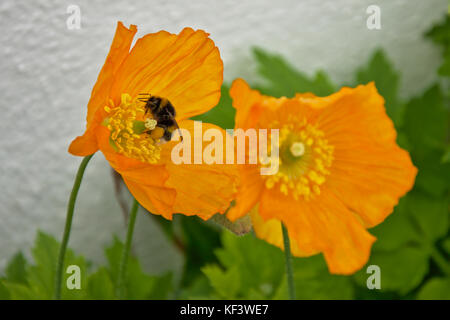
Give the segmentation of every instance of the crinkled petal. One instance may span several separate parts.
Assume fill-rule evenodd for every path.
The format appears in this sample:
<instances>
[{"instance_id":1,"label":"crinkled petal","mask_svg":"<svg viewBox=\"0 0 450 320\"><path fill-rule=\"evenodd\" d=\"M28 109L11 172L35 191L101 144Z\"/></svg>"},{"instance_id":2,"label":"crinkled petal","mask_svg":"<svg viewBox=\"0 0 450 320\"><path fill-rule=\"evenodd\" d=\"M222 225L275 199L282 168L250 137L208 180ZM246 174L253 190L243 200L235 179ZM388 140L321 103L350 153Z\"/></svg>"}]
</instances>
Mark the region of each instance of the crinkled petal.
<instances>
[{"instance_id":1,"label":"crinkled petal","mask_svg":"<svg viewBox=\"0 0 450 320\"><path fill-rule=\"evenodd\" d=\"M186 120L179 123L180 127L188 131L192 139L185 135L183 143L187 143L190 139L191 163L189 164L183 163L175 164L172 159L172 150L179 143L173 141L163 146L161 157L161 163L165 164L169 175L167 186L176 190L177 194L177 198L174 207L174 213L181 213L187 215L197 215L204 219L208 219L216 213L222 213L227 210L235 194L238 177L235 164L226 164L225 151L225 138L227 133L221 128L211 124L203 123L202 128L203 133L210 129L216 129L222 138L223 147L222 161L224 164L206 164L204 158L201 164L194 164L194 150L195 146L194 137L194 121ZM205 154L205 149L211 142L203 142L201 148L203 156ZM203 136L195 135L199 147ZM189 146L185 148L188 150Z\"/></svg>"},{"instance_id":2,"label":"crinkled petal","mask_svg":"<svg viewBox=\"0 0 450 320\"><path fill-rule=\"evenodd\" d=\"M95 153L98 149L97 142L95 136L95 129L102 121L103 115L98 112L102 113L104 106L108 104L110 90L113 82L114 76L120 66L128 54L132 41L137 29L135 25L131 25L130 28L126 28L122 22L118 22L115 35L109 52L104 65L100 72L91 94L88 104L86 131L83 135L76 138L69 147L69 152L74 155L80 156L84 156Z\"/></svg>"},{"instance_id":3,"label":"crinkled petal","mask_svg":"<svg viewBox=\"0 0 450 320\"><path fill-rule=\"evenodd\" d=\"M223 64L217 47L204 31L200 30L195 31L190 28L185 28L177 35L162 31L152 34L148 34L137 41L130 54L120 68L111 91L111 96L117 104L122 93L127 93L134 97L141 93L147 93L168 98L175 107L177 114L177 119L185 119L206 112L218 103L220 96L220 90L223 79Z\"/></svg>"},{"instance_id":4,"label":"crinkled petal","mask_svg":"<svg viewBox=\"0 0 450 320\"><path fill-rule=\"evenodd\" d=\"M233 106L236 110L235 125L236 128L245 128L251 126L248 122L255 118L253 114L251 115L252 108L263 99L263 96L257 91L250 88L246 82L242 79L238 78L239 79L234 80L230 89L230 95L233 100Z\"/></svg>"},{"instance_id":5,"label":"crinkled petal","mask_svg":"<svg viewBox=\"0 0 450 320\"><path fill-rule=\"evenodd\" d=\"M282 232L281 225L281 221L274 219L270 219L266 221L262 218L258 211L258 206L255 206L250 212L253 229L257 237L266 241L271 244L276 246L283 250L284 250L284 245ZM307 253L300 250L297 244L296 239L290 236L290 241L291 251L293 255L299 257L303 257L310 256L319 252L311 252Z\"/></svg>"},{"instance_id":6,"label":"crinkled petal","mask_svg":"<svg viewBox=\"0 0 450 320\"><path fill-rule=\"evenodd\" d=\"M125 175L123 175L124 181L128 188L131 193L138 202L148 211L153 214L158 214L169 220L173 219L172 218L173 208L175 202L176 196L176 192L174 189L162 187L156 187L152 185L145 184L136 182Z\"/></svg>"},{"instance_id":7,"label":"crinkled petal","mask_svg":"<svg viewBox=\"0 0 450 320\"><path fill-rule=\"evenodd\" d=\"M239 186L235 201L235 205L231 208L227 214L228 219L234 221L248 214L252 208L256 205L259 200L264 185L260 175L259 169L253 165L240 165L239 168L240 177L241 177Z\"/></svg>"},{"instance_id":8,"label":"crinkled petal","mask_svg":"<svg viewBox=\"0 0 450 320\"><path fill-rule=\"evenodd\" d=\"M323 253L330 272L336 274L352 274L364 266L368 261L371 247L376 238L370 235L354 214L350 211L328 190L324 190L321 195L309 201L301 200L295 200L291 197L285 196L275 189L270 191L266 189L263 193L259 207L259 212L264 220L276 219L283 222L287 227L290 237L295 239L299 250L306 255L314 254L319 251Z\"/></svg>"},{"instance_id":9,"label":"crinkled petal","mask_svg":"<svg viewBox=\"0 0 450 320\"><path fill-rule=\"evenodd\" d=\"M413 187L417 170L414 166L408 153L396 144L396 132L392 122L385 112L384 101L373 84L352 89L347 88L343 89L331 99L329 104L324 104L316 122L318 126L324 133L330 144L334 146L334 159L331 169L331 173L327 179L327 186L350 210L354 212L363 220L366 227L372 227L380 223L390 214L400 198Z\"/></svg>"}]
</instances>

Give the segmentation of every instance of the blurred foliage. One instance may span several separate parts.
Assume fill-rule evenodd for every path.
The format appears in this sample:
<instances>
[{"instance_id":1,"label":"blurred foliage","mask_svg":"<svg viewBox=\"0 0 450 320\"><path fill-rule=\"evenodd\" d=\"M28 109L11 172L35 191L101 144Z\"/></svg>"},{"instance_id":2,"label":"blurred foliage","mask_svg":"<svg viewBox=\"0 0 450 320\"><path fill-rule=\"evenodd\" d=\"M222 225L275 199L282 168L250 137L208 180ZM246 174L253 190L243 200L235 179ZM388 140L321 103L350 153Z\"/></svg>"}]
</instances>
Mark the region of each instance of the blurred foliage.
<instances>
[{"instance_id":1,"label":"blurred foliage","mask_svg":"<svg viewBox=\"0 0 450 320\"><path fill-rule=\"evenodd\" d=\"M426 36L430 38L435 43L443 47L443 63L440 67L438 71L440 75L450 77L450 31L449 33L450 27L450 13L446 16L446 20L443 23L435 25L433 28L426 33ZM450 5L449 8L450 11Z\"/></svg>"},{"instance_id":2,"label":"blurred foliage","mask_svg":"<svg viewBox=\"0 0 450 320\"><path fill-rule=\"evenodd\" d=\"M15 255L6 268L4 277L0 278L0 299L53 299L56 265L60 244L52 237L39 231L32 252L34 264L29 264L21 253ZM120 259L124 245L115 237L113 244L105 250L108 264L91 272L90 264L81 256L76 256L70 248L66 253L65 270L71 265L75 265L80 268L81 280L81 289L69 290L65 284L70 274L66 274L63 284L62 299L116 299L115 287L119 268ZM172 290L172 275L168 273L156 276L150 276L143 272L140 264L136 258L130 256L126 278L126 299L166 299Z\"/></svg>"},{"instance_id":3,"label":"blurred foliage","mask_svg":"<svg viewBox=\"0 0 450 320\"><path fill-rule=\"evenodd\" d=\"M221 98L217 106L205 113L201 115L196 116L191 119L196 120L213 123L225 129L229 129L234 128L235 109L232 106L232 102L229 92L230 86L223 84L221 91Z\"/></svg>"},{"instance_id":4,"label":"blurred foliage","mask_svg":"<svg viewBox=\"0 0 450 320\"><path fill-rule=\"evenodd\" d=\"M256 87L267 95L276 96L276 97L281 96L293 97L297 92L311 92L319 96L326 96L334 92L335 88L327 76L323 71L319 71L311 78L301 72L296 70L291 66L281 57L276 55L272 55L259 48L255 48L253 51L255 59L257 63L257 70L261 76L267 80L268 86L254 86ZM297 90L302 87L301 91Z\"/></svg>"},{"instance_id":5,"label":"blurred foliage","mask_svg":"<svg viewBox=\"0 0 450 320\"><path fill-rule=\"evenodd\" d=\"M370 230L377 238L368 264L352 276L330 275L322 255L294 259L294 275L297 298L305 299L450 299L450 262L449 203L450 197L449 90L446 86L450 72L450 21L448 16L445 21L427 32L427 36L443 48L444 58L438 74L444 78L409 100L402 99L398 92L402 77L382 50L375 51L367 63L356 69L354 79L346 82L353 86L373 81L386 102L386 110L398 130L398 143L409 152L419 171L413 191L401 199L394 212L380 225ZM197 218L176 215L172 223L160 217L153 216L167 237L184 255L185 262L180 279L173 282L171 274L152 276L145 273L136 258L130 257L127 279L127 299L158 299L173 298L196 299L287 299L287 289L283 254L279 249L257 238L251 233L240 237ZM28 262L20 252L12 258L0 280L0 299L52 299L56 261L59 243L49 236L39 232L32 252L33 262ZM292 97L297 92L311 92L322 97L335 92L341 85L334 84L323 70L311 76L295 69L280 56L256 47L253 52L257 70L261 77L261 82L250 84L267 95ZM63 299L116 299L115 286L121 252L123 244L115 237L112 245L106 249L107 265L94 270L83 257L75 255L70 249L67 253L66 266L76 264L82 269L82 290L69 290L63 286ZM193 119L214 123L224 128L233 128L235 111L228 93L229 85L223 85L221 101L214 109ZM381 267L381 290L367 288L367 266L375 264Z\"/></svg>"},{"instance_id":6,"label":"blurred foliage","mask_svg":"<svg viewBox=\"0 0 450 320\"><path fill-rule=\"evenodd\" d=\"M374 81L379 92L385 98L386 111L396 126L397 129L401 123L402 118L403 104L399 101L398 92L399 80L400 76L388 59L386 57L383 51L379 50L374 53L374 54L367 65L358 69L356 77L357 83L365 84L369 82Z\"/></svg>"}]
</instances>

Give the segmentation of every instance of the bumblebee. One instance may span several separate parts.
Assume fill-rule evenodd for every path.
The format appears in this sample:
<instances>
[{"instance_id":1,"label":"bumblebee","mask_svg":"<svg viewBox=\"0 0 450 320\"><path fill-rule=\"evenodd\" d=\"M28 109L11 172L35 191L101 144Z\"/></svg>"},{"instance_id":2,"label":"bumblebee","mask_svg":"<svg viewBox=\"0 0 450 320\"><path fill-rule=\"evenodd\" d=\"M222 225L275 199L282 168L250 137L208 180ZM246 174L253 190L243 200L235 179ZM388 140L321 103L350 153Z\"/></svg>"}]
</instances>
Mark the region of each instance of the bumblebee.
<instances>
[{"instance_id":1,"label":"bumblebee","mask_svg":"<svg viewBox=\"0 0 450 320\"><path fill-rule=\"evenodd\" d=\"M145 103L145 114L150 113L154 119L157 123L155 129L148 132L151 136L157 140L159 139L163 139L166 141L170 141L173 133L176 129L180 130L178 125L175 119L176 112L174 107L168 99L156 96L149 94L140 94L141 98L139 100ZM183 138L180 131L179 130L180 136L182 142Z\"/></svg>"}]
</instances>

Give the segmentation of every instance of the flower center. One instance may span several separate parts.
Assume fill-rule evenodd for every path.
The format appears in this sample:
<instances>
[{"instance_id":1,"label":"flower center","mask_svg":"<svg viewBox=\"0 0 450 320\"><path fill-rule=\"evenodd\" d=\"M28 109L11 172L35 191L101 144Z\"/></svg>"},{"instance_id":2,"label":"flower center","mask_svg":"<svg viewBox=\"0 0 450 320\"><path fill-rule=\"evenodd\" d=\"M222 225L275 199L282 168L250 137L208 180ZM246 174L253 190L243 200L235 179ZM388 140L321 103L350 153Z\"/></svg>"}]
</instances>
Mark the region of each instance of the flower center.
<instances>
[{"instance_id":1,"label":"flower center","mask_svg":"<svg viewBox=\"0 0 450 320\"><path fill-rule=\"evenodd\" d=\"M299 157L303 155L304 155L305 151L305 147L303 143L301 142L293 142L295 143L291 144L290 150L291 154L295 157Z\"/></svg>"},{"instance_id":2,"label":"flower center","mask_svg":"<svg viewBox=\"0 0 450 320\"><path fill-rule=\"evenodd\" d=\"M330 174L329 169L333 161L333 148L324 137L324 133L311 124L307 123L306 119L300 120L292 116L289 123L281 126L276 122L271 125L272 128L280 128L279 133L279 148L278 167L278 172L273 175L266 175L262 176L265 181L266 188L270 189L277 187L283 194L287 195L291 194L297 200L300 196L307 200L316 195L320 195L320 187L326 181L326 177ZM264 166L271 166L270 163Z\"/></svg>"},{"instance_id":3,"label":"flower center","mask_svg":"<svg viewBox=\"0 0 450 320\"><path fill-rule=\"evenodd\" d=\"M160 158L161 147L158 143L161 133L162 128L156 127L157 123L150 113L146 114L144 106L146 105L137 99L132 99L130 95L126 94L122 94L121 98L121 102L118 106L114 106L114 102L110 101L110 106L105 106L105 111L109 114L103 123L110 131L110 144L117 152L127 157L139 160L148 163L157 163Z\"/></svg>"}]
</instances>

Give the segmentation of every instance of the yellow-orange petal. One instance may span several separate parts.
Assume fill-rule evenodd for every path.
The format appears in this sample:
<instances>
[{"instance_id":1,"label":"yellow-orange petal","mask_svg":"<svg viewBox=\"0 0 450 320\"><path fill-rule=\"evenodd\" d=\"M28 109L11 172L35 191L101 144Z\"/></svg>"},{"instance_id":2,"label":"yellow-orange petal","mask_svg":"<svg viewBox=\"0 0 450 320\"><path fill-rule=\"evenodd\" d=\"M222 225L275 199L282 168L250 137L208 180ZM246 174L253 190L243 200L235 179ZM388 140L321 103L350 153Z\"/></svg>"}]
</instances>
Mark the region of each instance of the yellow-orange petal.
<instances>
[{"instance_id":1,"label":"yellow-orange petal","mask_svg":"<svg viewBox=\"0 0 450 320\"><path fill-rule=\"evenodd\" d=\"M72 155L79 156L86 156L90 155L94 153L99 149L94 130L95 126L91 126L91 127L87 129L83 135L75 138L71 143L68 150Z\"/></svg>"},{"instance_id":2,"label":"yellow-orange petal","mask_svg":"<svg viewBox=\"0 0 450 320\"><path fill-rule=\"evenodd\" d=\"M223 64L217 47L204 31L200 30L195 31L190 28L185 28L177 35L162 31L144 36L137 41L130 54L119 69L111 91L111 97L117 104L121 94L125 92L134 97L141 93L149 93L169 99L176 109L177 113L177 119L185 119L207 111L216 105L220 97L220 89L223 79Z\"/></svg>"},{"instance_id":3,"label":"yellow-orange petal","mask_svg":"<svg viewBox=\"0 0 450 320\"><path fill-rule=\"evenodd\" d=\"M330 145L334 146L334 158L329 177L326 183L329 188L350 210L354 212L363 220L366 227L372 227L380 223L392 212L400 197L412 188L417 172L407 152L399 147L396 142L396 132L393 124L385 111L383 98L379 95L373 83L366 86L359 86L355 89L345 88L325 102L315 103L317 105L321 104L321 109L316 122L318 126L324 133Z\"/></svg>"},{"instance_id":4,"label":"yellow-orange petal","mask_svg":"<svg viewBox=\"0 0 450 320\"><path fill-rule=\"evenodd\" d=\"M264 183L260 175L259 169L254 165L240 165L238 169L240 176L240 182L236 196L235 201L235 205L228 211L227 216L229 220L234 221L248 214L257 203L263 189Z\"/></svg>"},{"instance_id":5,"label":"yellow-orange petal","mask_svg":"<svg viewBox=\"0 0 450 320\"><path fill-rule=\"evenodd\" d=\"M141 205L151 213L161 215L168 220L172 219L173 208L175 201L177 195L175 190L171 188L152 186L153 185L139 183L134 181L125 175L123 175L124 181L128 188L130 192L139 203Z\"/></svg>"},{"instance_id":6,"label":"yellow-orange petal","mask_svg":"<svg viewBox=\"0 0 450 320\"><path fill-rule=\"evenodd\" d=\"M176 196L176 190L165 185L170 175L163 164L153 164L145 163L135 159L129 158L116 152L111 146L109 142L110 131L105 126L99 125L96 131L96 137L101 151L110 164L123 178L129 190L142 206L152 213L162 215L167 219L171 219Z\"/></svg>"},{"instance_id":7,"label":"yellow-orange petal","mask_svg":"<svg viewBox=\"0 0 450 320\"><path fill-rule=\"evenodd\" d=\"M262 218L258 211L258 206L255 206L250 212L253 229L257 237L266 241L271 244L276 246L283 250L284 250L284 245L282 232L281 225L281 221L274 219L270 219L266 221ZM310 256L319 252L311 252L307 253L300 250L297 244L296 239L290 236L290 245L292 254L297 257L305 257Z\"/></svg>"},{"instance_id":8,"label":"yellow-orange petal","mask_svg":"<svg viewBox=\"0 0 450 320\"><path fill-rule=\"evenodd\" d=\"M290 101L286 97L276 98L268 96L262 95L259 91L251 89L244 79L239 78L234 80L230 89L230 95L233 101L233 106L236 110L235 123L235 128L254 128L258 125L258 121L261 116L264 116L267 111L275 111L287 101Z\"/></svg>"},{"instance_id":9,"label":"yellow-orange petal","mask_svg":"<svg viewBox=\"0 0 450 320\"><path fill-rule=\"evenodd\" d=\"M233 100L233 106L236 110L235 123L235 128L246 128L252 125L247 125L248 122L255 118L253 115L249 115L253 107L262 100L262 96L257 90L252 90L246 82L243 79L239 78L234 80L230 89L230 95Z\"/></svg>"},{"instance_id":10,"label":"yellow-orange petal","mask_svg":"<svg viewBox=\"0 0 450 320\"><path fill-rule=\"evenodd\" d=\"M135 25L131 25L130 28L126 28L122 22L118 22L115 34L108 54L105 63L100 72L91 94L87 109L87 122L86 127L87 129L83 135L76 138L71 144L69 148L69 152L75 155L84 156L95 153L99 148L95 140L95 128L102 121L102 117L98 111L102 111L104 106L108 104L110 90L112 85L115 73L128 54L132 41L137 29Z\"/></svg>"},{"instance_id":11,"label":"yellow-orange petal","mask_svg":"<svg viewBox=\"0 0 450 320\"><path fill-rule=\"evenodd\" d=\"M188 131L192 139L190 144L191 158L191 164L182 163L178 164L174 163L171 155L174 147L179 143L174 141L164 145L161 152L161 163L165 165L169 175L166 185L176 190L177 196L174 206L174 213L181 213L185 215L197 215L204 219L208 219L216 213L222 213L228 209L236 191L236 187L238 180L238 176L235 164L226 164L225 148L223 150L222 164L208 164L202 159L203 164L194 164L194 123L201 124L190 120L186 120L179 123L181 129ZM221 128L211 124L203 123L202 128L203 133L210 129L215 129L221 136L223 146L225 147L226 132ZM202 154L205 155L205 150L212 142L202 142L202 146L197 150L202 150ZM183 139L183 143L187 143L190 138L184 134ZM197 143L200 143L202 136L196 135ZM186 145L186 151L190 147Z\"/></svg>"},{"instance_id":12,"label":"yellow-orange petal","mask_svg":"<svg viewBox=\"0 0 450 320\"><path fill-rule=\"evenodd\" d=\"M324 190L321 195L309 201L301 200L295 200L291 197L285 196L277 189L266 190L262 194L259 211L263 219L276 219L283 222L286 226L290 236L296 240L299 250L307 255L319 251L323 253L330 272L336 274L353 274L368 262L371 246L376 239L366 231L355 215L351 212L328 190Z\"/></svg>"}]
</instances>

